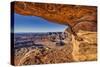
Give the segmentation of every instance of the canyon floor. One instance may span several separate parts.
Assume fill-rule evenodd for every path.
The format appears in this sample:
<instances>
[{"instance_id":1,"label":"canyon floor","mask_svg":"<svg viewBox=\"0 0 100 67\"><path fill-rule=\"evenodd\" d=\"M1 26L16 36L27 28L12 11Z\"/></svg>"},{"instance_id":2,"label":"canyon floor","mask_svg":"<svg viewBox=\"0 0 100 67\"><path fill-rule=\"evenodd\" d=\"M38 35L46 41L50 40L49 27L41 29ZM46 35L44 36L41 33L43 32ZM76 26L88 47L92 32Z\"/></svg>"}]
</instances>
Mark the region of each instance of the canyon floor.
<instances>
[{"instance_id":1,"label":"canyon floor","mask_svg":"<svg viewBox=\"0 0 100 67\"><path fill-rule=\"evenodd\" d=\"M65 40L64 39L65 44L63 45L55 45L55 43L47 41L44 41L43 44L44 44L43 47L37 48L32 48L32 46L30 47L24 47L17 49L15 49L15 57L14 55L15 62L14 60L15 65L25 65L36 64L34 65L41 64L48 64L61 63L65 63L69 62L67 63L74 62L89 61L96 61L97 59L97 32L82 31L80 30L77 34L77 35L84 40L80 41L76 40L74 36L72 35Z\"/></svg>"}]
</instances>

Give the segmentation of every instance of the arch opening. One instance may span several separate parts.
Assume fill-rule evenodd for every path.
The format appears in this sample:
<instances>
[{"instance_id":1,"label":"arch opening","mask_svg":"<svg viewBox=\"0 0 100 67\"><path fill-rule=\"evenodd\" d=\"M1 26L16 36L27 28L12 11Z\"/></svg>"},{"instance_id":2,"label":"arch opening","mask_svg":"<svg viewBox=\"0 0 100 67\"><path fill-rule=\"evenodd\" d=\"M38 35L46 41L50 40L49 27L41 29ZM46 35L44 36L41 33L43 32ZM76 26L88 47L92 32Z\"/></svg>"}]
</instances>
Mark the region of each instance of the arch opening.
<instances>
[{"instance_id":1,"label":"arch opening","mask_svg":"<svg viewBox=\"0 0 100 67\"><path fill-rule=\"evenodd\" d=\"M12 14L15 13L14 16L14 57L15 61L14 63L15 65L34 64L41 64L58 63L69 62L78 61L95 60L97 59L96 55L97 53L96 48L97 50L97 36L96 38L97 32L97 11L96 6L86 6L74 5L56 4L35 3L27 2L13 2L11 6L13 6L12 11L13 9ZM34 57L38 58L38 60L34 61L35 59ZM83 39L81 41L80 37L81 38ZM79 36L80 38L78 38ZM13 31L12 32L13 34Z\"/></svg>"}]
</instances>

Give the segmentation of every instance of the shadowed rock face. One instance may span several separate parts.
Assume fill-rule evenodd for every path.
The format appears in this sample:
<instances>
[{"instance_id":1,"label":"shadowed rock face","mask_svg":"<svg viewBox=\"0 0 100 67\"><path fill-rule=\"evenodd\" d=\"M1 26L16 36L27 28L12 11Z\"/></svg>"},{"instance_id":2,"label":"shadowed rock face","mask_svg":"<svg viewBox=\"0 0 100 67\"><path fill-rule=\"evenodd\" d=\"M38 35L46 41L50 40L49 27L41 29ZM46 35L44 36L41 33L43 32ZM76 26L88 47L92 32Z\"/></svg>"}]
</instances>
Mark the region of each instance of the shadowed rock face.
<instances>
[{"instance_id":1,"label":"shadowed rock face","mask_svg":"<svg viewBox=\"0 0 100 67\"><path fill-rule=\"evenodd\" d=\"M64 5L60 4L46 3L40 3L24 2L14 2L14 8L16 13L28 16L38 16L50 21L53 21L54 23L58 23L66 25L69 25L72 29L73 27L73 31L77 32L77 31L81 29L81 30L92 31L96 31L96 27L97 19L96 20L97 12L97 8L94 6L84 6L76 5L78 6L72 5L68 5L62 4Z\"/></svg>"}]
</instances>

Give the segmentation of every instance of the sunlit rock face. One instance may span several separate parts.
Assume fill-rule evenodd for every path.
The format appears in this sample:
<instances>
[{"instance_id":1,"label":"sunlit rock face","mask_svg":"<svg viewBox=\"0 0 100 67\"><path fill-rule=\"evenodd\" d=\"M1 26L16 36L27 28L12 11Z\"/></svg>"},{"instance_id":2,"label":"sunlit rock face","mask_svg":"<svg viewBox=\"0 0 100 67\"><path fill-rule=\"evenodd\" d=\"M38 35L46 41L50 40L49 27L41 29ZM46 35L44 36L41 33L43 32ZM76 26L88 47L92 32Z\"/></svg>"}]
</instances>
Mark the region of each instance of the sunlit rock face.
<instances>
[{"instance_id":1,"label":"sunlit rock face","mask_svg":"<svg viewBox=\"0 0 100 67\"><path fill-rule=\"evenodd\" d=\"M63 32L67 33L69 41L71 44L69 44L73 46L73 49L72 54L74 61L78 62L81 61L90 61L97 60L97 32L93 31L95 30L90 31L78 30L78 32L76 33L78 37L82 38L84 40L78 41L80 40L76 40L76 38L70 31L70 29L67 29ZM80 28L82 28L81 25ZM68 41L67 39L66 41Z\"/></svg>"},{"instance_id":2,"label":"sunlit rock face","mask_svg":"<svg viewBox=\"0 0 100 67\"><path fill-rule=\"evenodd\" d=\"M97 32L81 31L80 31L76 34L80 37L83 38L83 41L79 41L75 40L74 36L72 35L73 51L72 54L75 61L90 61L97 60Z\"/></svg>"}]
</instances>

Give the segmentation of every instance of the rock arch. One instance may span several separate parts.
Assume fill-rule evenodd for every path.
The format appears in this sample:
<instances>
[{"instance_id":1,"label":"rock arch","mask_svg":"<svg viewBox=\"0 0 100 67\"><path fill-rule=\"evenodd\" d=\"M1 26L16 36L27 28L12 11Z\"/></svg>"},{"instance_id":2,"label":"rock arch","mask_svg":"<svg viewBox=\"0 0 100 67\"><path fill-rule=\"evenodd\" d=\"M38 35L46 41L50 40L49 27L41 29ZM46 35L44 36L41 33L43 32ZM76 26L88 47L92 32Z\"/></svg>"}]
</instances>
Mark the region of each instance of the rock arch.
<instances>
[{"instance_id":1,"label":"rock arch","mask_svg":"<svg viewBox=\"0 0 100 67\"><path fill-rule=\"evenodd\" d=\"M69 25L72 30L73 33L74 31L74 33L81 29L90 31L97 31L96 29L98 28L94 28L94 30L90 30L93 29L92 26L95 27L97 27L97 7L95 6L86 6L76 5L78 6L72 5L61 4L45 3L38 3L26 2L14 1L16 2L12 2L12 4L14 11L15 12L19 14L31 16L38 16L50 21L52 21L56 23L64 24L65 25ZM84 26L80 26L80 25L82 25ZM77 27L75 27L73 26L77 26ZM82 23L79 22L84 22ZM79 26L79 27L78 28L78 24ZM95 23L92 23L93 22Z\"/></svg>"},{"instance_id":2,"label":"rock arch","mask_svg":"<svg viewBox=\"0 0 100 67\"><path fill-rule=\"evenodd\" d=\"M14 7L12 9L12 13L13 11L15 12L22 15L31 16L38 16L50 21L54 21L52 22L66 25L70 26L69 27L68 31L69 29L73 35L74 34L76 36L77 36L76 32L78 32L80 30L90 31L91 32L87 32L87 34L93 34L90 36L95 36L93 37L88 37L88 35L84 36L82 35L84 35L83 31L82 34L80 36L84 38L84 37L88 40L91 41L93 41L91 40L96 41L96 37L97 25L97 7L95 6L86 6L76 5L78 6L72 5L59 4L47 3L39 3L25 2L15 1L17 2L12 2L12 5L10 6ZM80 50L81 48L79 47L80 43L79 41L75 40L74 36L72 39L73 44L74 42L73 49L73 53L72 51L73 56L75 59L75 61L80 61L81 58L82 61L85 60L83 57L83 56L90 57L89 59L87 58L86 58L87 60L91 60L91 59L92 58L94 60L94 57L96 60L96 52L93 54L93 58L90 53L89 56L80 54L78 55L77 55L79 52L79 50L76 50L77 46ZM96 48L92 48L94 49L96 50ZM92 31L95 31L95 33L93 32ZM87 50L90 51L92 50ZM23 63L22 61L21 64ZM27 58L26 56L25 58Z\"/></svg>"}]
</instances>

